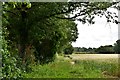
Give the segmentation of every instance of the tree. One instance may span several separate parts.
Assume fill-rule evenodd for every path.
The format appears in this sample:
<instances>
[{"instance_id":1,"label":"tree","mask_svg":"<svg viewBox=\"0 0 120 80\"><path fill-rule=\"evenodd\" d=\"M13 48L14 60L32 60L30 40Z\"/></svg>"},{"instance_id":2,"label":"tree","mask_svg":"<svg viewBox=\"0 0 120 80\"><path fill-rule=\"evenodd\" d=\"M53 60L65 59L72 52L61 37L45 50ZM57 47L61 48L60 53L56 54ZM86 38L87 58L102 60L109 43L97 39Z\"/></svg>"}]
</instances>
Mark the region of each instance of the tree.
<instances>
[{"instance_id":1,"label":"tree","mask_svg":"<svg viewBox=\"0 0 120 80\"><path fill-rule=\"evenodd\" d=\"M106 46L101 46L98 48L96 50L97 53L109 54L114 53L113 46L111 45L104 45Z\"/></svg>"},{"instance_id":2,"label":"tree","mask_svg":"<svg viewBox=\"0 0 120 80\"><path fill-rule=\"evenodd\" d=\"M77 21L79 21L83 23L83 24L87 23L94 24L95 22L94 20L93 22L95 15L96 17L96 15L101 17L104 16L107 18L107 22L112 22L117 24L119 23L117 19L119 17L115 14L117 13L112 13L108 11L107 12L107 8L111 8L111 7L116 9L119 10L120 10L119 7L118 3L119 3L119 1L117 2L76 2L72 3L74 2L68 4L69 6L68 5L68 10L69 14L66 15L68 16L64 18L63 16L62 19L79 20ZM74 13L76 10L77 12L74 14ZM69 15L73 14L72 15L72 16Z\"/></svg>"},{"instance_id":3,"label":"tree","mask_svg":"<svg viewBox=\"0 0 120 80\"><path fill-rule=\"evenodd\" d=\"M120 40L117 40L115 44L114 45L114 49L115 53L118 53L119 55L120 51Z\"/></svg>"},{"instance_id":4,"label":"tree","mask_svg":"<svg viewBox=\"0 0 120 80\"><path fill-rule=\"evenodd\" d=\"M62 4L63 7L63 3L58 4L59 3L50 4L52 3L7 3L4 5L4 9L3 20L5 22L4 27L6 27L9 32L9 36L7 37L13 45L11 46L13 46L17 45L19 53L21 58L23 58L23 61L25 61L25 58L26 54L31 55L30 53L26 53L31 51L25 51L31 49L27 49L32 45L33 47L36 51L35 55L38 60L38 57L40 61L46 61L48 62L50 58L52 61L52 58L54 55L58 50L60 48L64 45L67 44L72 41L75 41L78 35L76 25L75 23L67 20L58 19L52 15L58 14L60 6ZM26 7L31 4L34 7ZM15 16L12 18L10 17ZM51 7L50 9L48 8ZM46 13L48 14L43 14ZM64 15L59 15L62 16ZM31 19L32 17L32 21ZM50 13L47 13L48 12Z\"/></svg>"},{"instance_id":5,"label":"tree","mask_svg":"<svg viewBox=\"0 0 120 80\"><path fill-rule=\"evenodd\" d=\"M105 15L108 21L113 20L113 22L118 23L118 21L113 18L117 17L116 14L113 14L105 10L107 9L107 8L112 6L118 9L117 2L109 3L105 2L107 3L101 2L103 3L97 2L98 3L88 2L83 2L77 3L79 2L71 3L49 3L23 2L7 2L3 4L3 27L7 28L9 35L5 38L9 40L9 45L10 45L18 49L19 55L23 60L23 62L26 55L32 55L26 52L31 52L25 50L30 50L32 49L28 49L32 44L32 48L33 48L38 52L40 51L39 55L36 56L43 55L41 56L45 55L45 60L46 58L47 57L52 58L56 52L65 47L66 46L62 47L62 46L76 40L77 36L77 29L72 21L78 20L82 22L83 23L87 23L93 24L94 22L93 20L95 15L101 15L99 16ZM73 13L78 10L79 10L79 12L75 14ZM44 49L44 44L46 49L47 50L42 50ZM73 16L70 15L73 14ZM48 50L49 52L49 53L47 52ZM65 24L68 23L67 25Z\"/></svg>"},{"instance_id":6,"label":"tree","mask_svg":"<svg viewBox=\"0 0 120 80\"><path fill-rule=\"evenodd\" d=\"M77 31L75 34L75 32L77 28L75 28L76 26L76 24L72 22L70 22L67 20L60 20L62 19L58 20L53 18L49 21L53 21L51 22L55 24L51 26L53 27L50 27L45 31L48 31L49 30L49 33L46 33L46 37L44 38L43 39L39 45L39 42L33 41L37 43L34 44L34 45L36 49L36 53L35 54L37 58L37 60L43 61L45 62L49 60L52 60L52 57L50 56L55 56L53 55L57 52L63 51L64 48L66 48L66 45L76 39L74 38L77 38ZM51 28L51 31L50 29ZM54 57L53 58L54 60Z\"/></svg>"}]
</instances>

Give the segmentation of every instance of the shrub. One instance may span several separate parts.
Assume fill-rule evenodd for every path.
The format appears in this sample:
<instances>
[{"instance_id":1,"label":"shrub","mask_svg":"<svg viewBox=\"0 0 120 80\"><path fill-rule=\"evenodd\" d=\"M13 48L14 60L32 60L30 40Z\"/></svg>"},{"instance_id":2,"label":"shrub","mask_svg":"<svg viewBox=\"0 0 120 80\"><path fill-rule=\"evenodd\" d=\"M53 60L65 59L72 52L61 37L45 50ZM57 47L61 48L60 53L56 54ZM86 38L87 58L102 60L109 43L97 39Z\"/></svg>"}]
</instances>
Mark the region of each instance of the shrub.
<instances>
[{"instance_id":1,"label":"shrub","mask_svg":"<svg viewBox=\"0 0 120 80\"><path fill-rule=\"evenodd\" d=\"M74 50L75 49L71 46L73 45L69 45L68 47L64 49L64 54L72 54Z\"/></svg>"}]
</instances>

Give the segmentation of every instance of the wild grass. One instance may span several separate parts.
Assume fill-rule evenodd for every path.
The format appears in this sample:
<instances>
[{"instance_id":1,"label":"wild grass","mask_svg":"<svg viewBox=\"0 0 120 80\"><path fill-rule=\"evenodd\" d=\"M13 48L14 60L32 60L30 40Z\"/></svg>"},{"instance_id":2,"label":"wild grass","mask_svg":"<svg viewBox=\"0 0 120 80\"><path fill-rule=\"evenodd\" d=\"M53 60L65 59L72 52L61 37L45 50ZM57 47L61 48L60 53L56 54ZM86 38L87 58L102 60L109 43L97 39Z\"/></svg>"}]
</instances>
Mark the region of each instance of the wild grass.
<instances>
[{"instance_id":1,"label":"wild grass","mask_svg":"<svg viewBox=\"0 0 120 80\"><path fill-rule=\"evenodd\" d=\"M98 60L99 61L95 60L77 60L63 59L63 57L60 58L55 60L55 62L52 62L48 64L42 65L38 65L32 66L32 71L30 73L26 73L24 74L25 78L111 78L120 77L120 76L119 72L120 73L118 69L119 67L118 68L118 64L117 60L110 60L110 63L108 59L108 61L103 61L105 62ZM69 62L74 61L75 63L76 64L72 64Z\"/></svg>"}]
</instances>

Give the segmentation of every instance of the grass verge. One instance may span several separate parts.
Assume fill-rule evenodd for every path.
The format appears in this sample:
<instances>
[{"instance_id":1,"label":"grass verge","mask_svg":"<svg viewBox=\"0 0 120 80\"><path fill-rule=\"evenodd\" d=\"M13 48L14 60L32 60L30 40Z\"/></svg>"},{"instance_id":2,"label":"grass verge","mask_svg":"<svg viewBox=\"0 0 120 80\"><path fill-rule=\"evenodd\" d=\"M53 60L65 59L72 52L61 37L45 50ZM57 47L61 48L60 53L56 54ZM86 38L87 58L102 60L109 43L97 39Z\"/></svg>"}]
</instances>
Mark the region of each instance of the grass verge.
<instances>
[{"instance_id":1,"label":"grass verge","mask_svg":"<svg viewBox=\"0 0 120 80\"><path fill-rule=\"evenodd\" d=\"M99 60L100 61L94 60L76 60L76 61L68 59L58 59L56 60L54 61L56 62L52 62L48 64L42 65L38 65L32 66L32 71L30 73L26 73L24 74L25 78L115 78L120 77L120 76L119 72L120 73L118 69L118 64L116 60L110 60L105 62L104 60L104 62ZM76 64L72 64L69 62L74 61L75 63Z\"/></svg>"}]
</instances>

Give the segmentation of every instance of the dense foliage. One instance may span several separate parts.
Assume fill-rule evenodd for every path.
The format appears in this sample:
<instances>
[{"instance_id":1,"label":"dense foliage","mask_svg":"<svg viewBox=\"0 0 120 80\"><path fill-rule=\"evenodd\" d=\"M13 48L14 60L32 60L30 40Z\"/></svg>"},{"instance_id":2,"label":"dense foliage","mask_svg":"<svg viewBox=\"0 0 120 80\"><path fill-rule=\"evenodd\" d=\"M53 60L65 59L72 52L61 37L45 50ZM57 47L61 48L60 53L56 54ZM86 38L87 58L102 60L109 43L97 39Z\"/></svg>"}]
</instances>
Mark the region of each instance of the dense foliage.
<instances>
[{"instance_id":1,"label":"dense foliage","mask_svg":"<svg viewBox=\"0 0 120 80\"><path fill-rule=\"evenodd\" d=\"M31 50L31 48L34 49L34 53L37 60L40 60L40 62L46 62L51 61L55 53L65 45L71 42L76 40L78 34L77 31L76 24L73 22L67 20L57 19L57 18L52 16L53 14L57 14L61 9L59 9L61 5L61 7L62 7L64 3L52 3L54 4L48 3L14 3L10 2L12 3L6 3L4 6L4 13L6 14L2 15L6 18L3 20L8 22L6 26L4 26L8 29L9 33L9 36L7 37L13 45L10 46L12 46L16 45L14 48L18 47L19 54L22 59L23 57L23 61L27 60L25 58L25 57L31 55L34 55L31 53L30 55ZM28 7L28 5L32 5L32 7ZM7 12L8 10L12 12ZM50 9L48 8L51 7ZM59 15L62 16L64 15ZM31 19L32 17L32 21ZM47 13L48 12L50 13ZM46 13L48 14L45 14ZM11 18L12 17L14 18Z\"/></svg>"},{"instance_id":2,"label":"dense foliage","mask_svg":"<svg viewBox=\"0 0 120 80\"><path fill-rule=\"evenodd\" d=\"M64 54L72 54L74 50L74 47L73 49L72 45L69 44L68 47L67 46L64 50Z\"/></svg>"},{"instance_id":3,"label":"dense foliage","mask_svg":"<svg viewBox=\"0 0 120 80\"><path fill-rule=\"evenodd\" d=\"M119 55L120 51L120 40L117 40L115 44L114 45L114 49L115 53L118 53Z\"/></svg>"},{"instance_id":4,"label":"dense foliage","mask_svg":"<svg viewBox=\"0 0 120 80\"><path fill-rule=\"evenodd\" d=\"M107 45L105 46L101 46L95 50L97 54L98 53L109 54L115 53L113 49L113 46L111 45Z\"/></svg>"},{"instance_id":5,"label":"dense foliage","mask_svg":"<svg viewBox=\"0 0 120 80\"><path fill-rule=\"evenodd\" d=\"M11 54L15 52L10 52L9 47L11 47L7 45L8 41L4 39L6 38L5 37L7 34L6 30L3 28L3 35L5 36L1 36L0 43L2 43L1 46L2 44L2 49L0 49L0 51L2 54L2 78L16 78L14 79L19 78L23 75L21 75L22 73L22 71L20 65L21 61L20 63L20 58L14 55Z\"/></svg>"}]
</instances>

